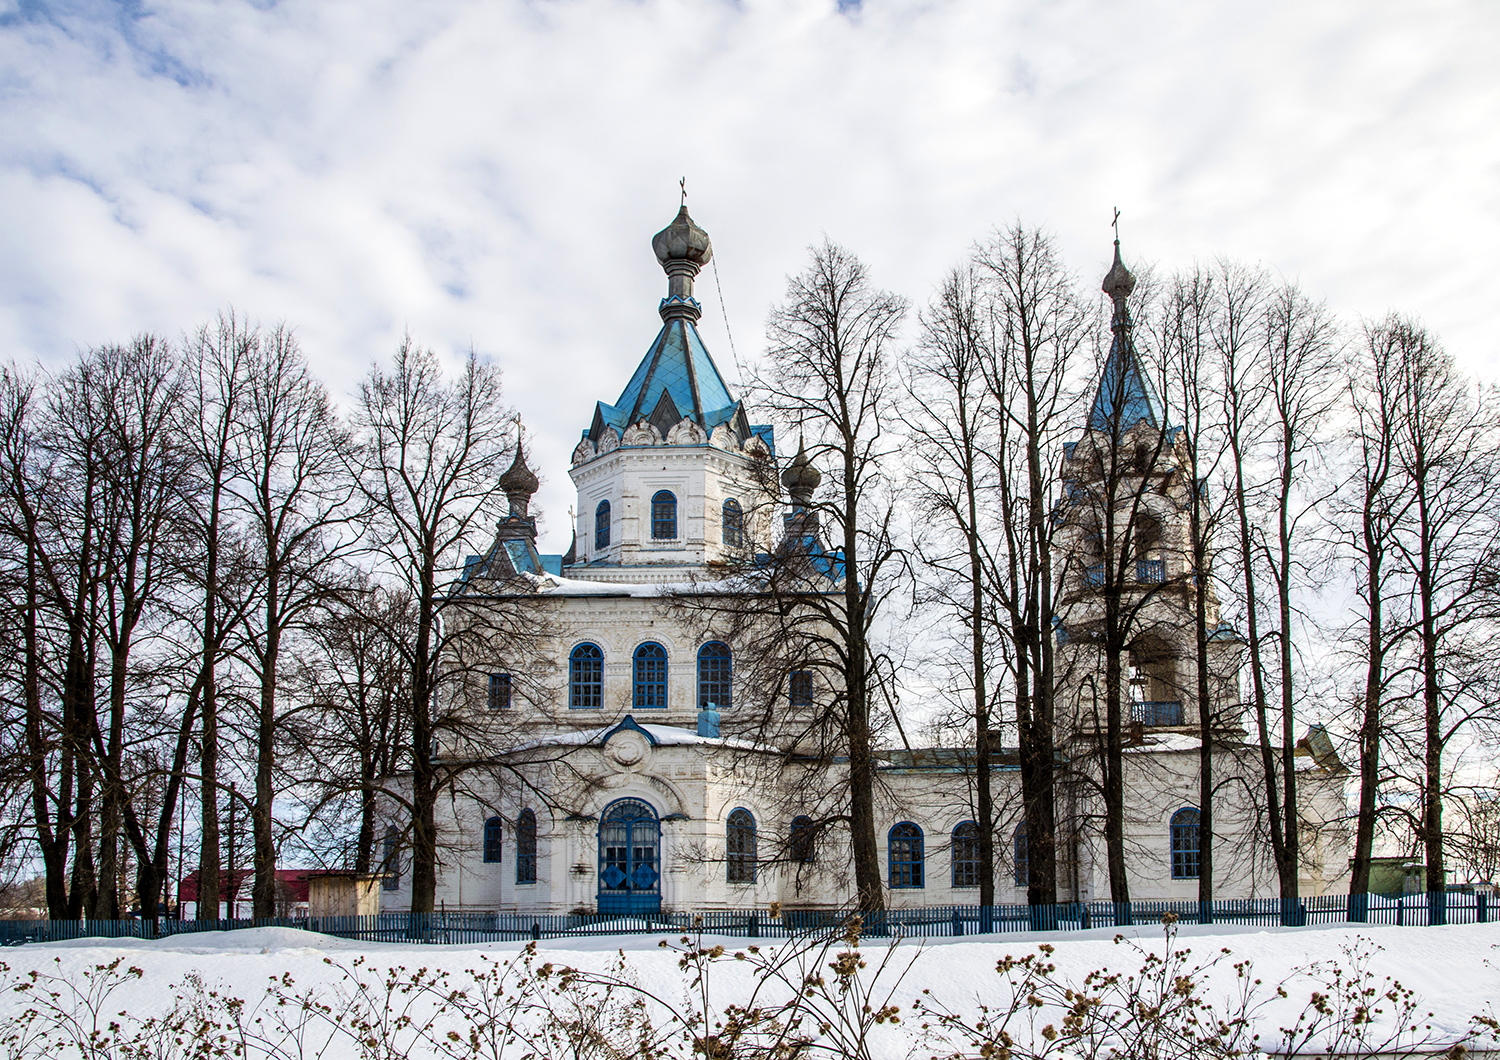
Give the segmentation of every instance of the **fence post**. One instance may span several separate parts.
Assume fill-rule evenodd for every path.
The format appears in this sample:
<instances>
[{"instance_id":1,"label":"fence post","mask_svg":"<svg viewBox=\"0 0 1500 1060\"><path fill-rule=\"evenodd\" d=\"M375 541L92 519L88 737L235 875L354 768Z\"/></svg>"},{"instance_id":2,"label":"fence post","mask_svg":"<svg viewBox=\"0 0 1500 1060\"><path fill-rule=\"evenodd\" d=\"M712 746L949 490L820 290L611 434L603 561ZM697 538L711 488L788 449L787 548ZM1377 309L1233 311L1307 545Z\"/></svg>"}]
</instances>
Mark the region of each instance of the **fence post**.
<instances>
[{"instance_id":1,"label":"fence post","mask_svg":"<svg viewBox=\"0 0 1500 1060\"><path fill-rule=\"evenodd\" d=\"M534 921L531 930L531 938L535 941L541 939L541 934L539 922Z\"/></svg>"},{"instance_id":2,"label":"fence post","mask_svg":"<svg viewBox=\"0 0 1500 1060\"><path fill-rule=\"evenodd\" d=\"M952 935L956 937L963 935L963 927L958 908L953 906L952 911Z\"/></svg>"},{"instance_id":3,"label":"fence post","mask_svg":"<svg viewBox=\"0 0 1500 1060\"><path fill-rule=\"evenodd\" d=\"M1397 914L1396 919L1397 926L1404 926L1404 896L1398 895L1396 909Z\"/></svg>"},{"instance_id":4,"label":"fence post","mask_svg":"<svg viewBox=\"0 0 1500 1060\"><path fill-rule=\"evenodd\" d=\"M1488 895L1483 892L1477 893L1477 922L1482 923L1487 922L1487 913Z\"/></svg>"},{"instance_id":5,"label":"fence post","mask_svg":"<svg viewBox=\"0 0 1500 1060\"><path fill-rule=\"evenodd\" d=\"M750 938L759 938L759 917L758 910L751 912L748 928Z\"/></svg>"}]
</instances>

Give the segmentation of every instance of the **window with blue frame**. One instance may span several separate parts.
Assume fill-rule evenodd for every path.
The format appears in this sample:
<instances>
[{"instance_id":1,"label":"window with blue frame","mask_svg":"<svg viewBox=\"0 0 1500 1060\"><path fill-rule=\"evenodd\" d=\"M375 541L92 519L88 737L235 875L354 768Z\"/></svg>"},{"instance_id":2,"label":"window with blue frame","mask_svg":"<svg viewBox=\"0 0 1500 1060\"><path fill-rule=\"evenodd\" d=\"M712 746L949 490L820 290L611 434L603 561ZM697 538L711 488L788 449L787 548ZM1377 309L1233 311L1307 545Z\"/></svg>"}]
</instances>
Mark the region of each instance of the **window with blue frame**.
<instances>
[{"instance_id":1,"label":"window with blue frame","mask_svg":"<svg viewBox=\"0 0 1500 1060\"><path fill-rule=\"evenodd\" d=\"M1013 834L1013 876L1015 887L1027 887L1029 883L1029 851L1026 824L1023 820L1017 824Z\"/></svg>"},{"instance_id":2,"label":"window with blue frame","mask_svg":"<svg viewBox=\"0 0 1500 1060\"><path fill-rule=\"evenodd\" d=\"M537 827L536 814L528 808L523 810L517 818L516 829L517 859L516 864L516 882L520 884L535 883L537 879Z\"/></svg>"},{"instance_id":3,"label":"window with blue frame","mask_svg":"<svg viewBox=\"0 0 1500 1060\"><path fill-rule=\"evenodd\" d=\"M593 709L602 707L602 651L596 644L584 643L576 646L570 654L569 669L569 708L574 709Z\"/></svg>"},{"instance_id":4,"label":"window with blue frame","mask_svg":"<svg viewBox=\"0 0 1500 1060\"><path fill-rule=\"evenodd\" d=\"M633 705L635 709L662 708L667 707L667 656L664 648L659 643L647 642L640 645L635 651L633 661Z\"/></svg>"},{"instance_id":5,"label":"window with blue frame","mask_svg":"<svg viewBox=\"0 0 1500 1060\"><path fill-rule=\"evenodd\" d=\"M609 546L611 539L611 504L607 499L597 505L595 514L594 545L596 550L602 550Z\"/></svg>"},{"instance_id":6,"label":"window with blue frame","mask_svg":"<svg viewBox=\"0 0 1500 1060\"><path fill-rule=\"evenodd\" d=\"M653 495L651 503L651 537L655 540L672 540L677 538L677 500L673 492L662 490Z\"/></svg>"},{"instance_id":7,"label":"window with blue frame","mask_svg":"<svg viewBox=\"0 0 1500 1060\"><path fill-rule=\"evenodd\" d=\"M980 830L974 821L964 821L954 828L951 839L952 887L957 888L974 888L980 885L981 871Z\"/></svg>"},{"instance_id":8,"label":"window with blue frame","mask_svg":"<svg viewBox=\"0 0 1500 1060\"><path fill-rule=\"evenodd\" d=\"M723 501L721 522L722 528L722 540L724 545L735 548L743 547L744 541L743 511L738 501L732 498Z\"/></svg>"},{"instance_id":9,"label":"window with blue frame","mask_svg":"<svg viewBox=\"0 0 1500 1060\"><path fill-rule=\"evenodd\" d=\"M728 883L754 883L756 879L756 827L754 817L747 809L737 808L728 816L726 830L726 877Z\"/></svg>"},{"instance_id":10,"label":"window with blue frame","mask_svg":"<svg viewBox=\"0 0 1500 1060\"><path fill-rule=\"evenodd\" d=\"M810 863L814 861L815 849L815 830L813 820L808 815L798 815L790 822L789 837L789 856L791 861L799 863Z\"/></svg>"},{"instance_id":11,"label":"window with blue frame","mask_svg":"<svg viewBox=\"0 0 1500 1060\"><path fill-rule=\"evenodd\" d=\"M888 835L889 886L893 889L915 889L924 887L924 849L922 828L911 822L900 822L891 828Z\"/></svg>"},{"instance_id":12,"label":"window with blue frame","mask_svg":"<svg viewBox=\"0 0 1500 1060\"><path fill-rule=\"evenodd\" d=\"M490 673L488 681L488 706L490 710L503 710L510 709L512 705L512 675L508 673Z\"/></svg>"},{"instance_id":13,"label":"window with blue frame","mask_svg":"<svg viewBox=\"0 0 1500 1060\"><path fill-rule=\"evenodd\" d=\"M1197 808L1185 807L1175 812L1170 821L1170 836L1172 871L1172 879L1198 879L1200 874L1200 837L1199 832L1200 814Z\"/></svg>"},{"instance_id":14,"label":"window with blue frame","mask_svg":"<svg viewBox=\"0 0 1500 1060\"><path fill-rule=\"evenodd\" d=\"M813 683L811 671L803 670L793 670L789 676L789 698L791 706L810 706L813 702Z\"/></svg>"},{"instance_id":15,"label":"window with blue frame","mask_svg":"<svg viewBox=\"0 0 1500 1060\"><path fill-rule=\"evenodd\" d=\"M698 652L698 705L701 709L711 704L720 709L728 709L732 704L731 680L732 676L732 656L729 647L722 642L715 641L703 645Z\"/></svg>"},{"instance_id":16,"label":"window with blue frame","mask_svg":"<svg viewBox=\"0 0 1500 1060\"><path fill-rule=\"evenodd\" d=\"M502 858L503 823L500 817L496 816L490 818L485 822L483 836L483 862L488 863L499 863Z\"/></svg>"}]
</instances>

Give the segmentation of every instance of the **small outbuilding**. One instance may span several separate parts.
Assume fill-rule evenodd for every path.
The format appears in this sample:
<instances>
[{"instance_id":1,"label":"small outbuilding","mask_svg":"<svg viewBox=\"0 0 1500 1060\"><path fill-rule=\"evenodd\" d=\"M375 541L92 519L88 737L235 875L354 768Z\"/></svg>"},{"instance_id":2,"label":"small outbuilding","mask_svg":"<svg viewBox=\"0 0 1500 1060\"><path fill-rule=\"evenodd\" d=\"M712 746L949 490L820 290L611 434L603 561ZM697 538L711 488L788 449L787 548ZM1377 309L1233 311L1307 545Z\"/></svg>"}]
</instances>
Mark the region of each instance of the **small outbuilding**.
<instances>
[{"instance_id":1,"label":"small outbuilding","mask_svg":"<svg viewBox=\"0 0 1500 1060\"><path fill-rule=\"evenodd\" d=\"M373 916L379 912L379 899L381 874L336 870L325 870L308 874L308 913L311 918Z\"/></svg>"}]
</instances>

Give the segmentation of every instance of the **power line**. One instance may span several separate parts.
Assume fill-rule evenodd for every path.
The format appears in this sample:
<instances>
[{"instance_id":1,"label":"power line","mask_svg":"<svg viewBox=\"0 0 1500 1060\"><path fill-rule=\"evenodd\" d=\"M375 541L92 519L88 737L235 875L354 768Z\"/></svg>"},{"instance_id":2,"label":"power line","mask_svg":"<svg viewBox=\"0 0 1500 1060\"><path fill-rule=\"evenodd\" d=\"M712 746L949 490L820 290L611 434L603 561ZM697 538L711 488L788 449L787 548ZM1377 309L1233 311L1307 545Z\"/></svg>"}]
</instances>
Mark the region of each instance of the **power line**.
<instances>
[{"instance_id":1,"label":"power line","mask_svg":"<svg viewBox=\"0 0 1500 1060\"><path fill-rule=\"evenodd\" d=\"M717 268L717 254L710 261L713 271L717 293L721 306L721 315L731 349L732 354L736 367L739 385L743 387L746 373L743 365L739 359L734 341Z\"/></svg>"}]
</instances>

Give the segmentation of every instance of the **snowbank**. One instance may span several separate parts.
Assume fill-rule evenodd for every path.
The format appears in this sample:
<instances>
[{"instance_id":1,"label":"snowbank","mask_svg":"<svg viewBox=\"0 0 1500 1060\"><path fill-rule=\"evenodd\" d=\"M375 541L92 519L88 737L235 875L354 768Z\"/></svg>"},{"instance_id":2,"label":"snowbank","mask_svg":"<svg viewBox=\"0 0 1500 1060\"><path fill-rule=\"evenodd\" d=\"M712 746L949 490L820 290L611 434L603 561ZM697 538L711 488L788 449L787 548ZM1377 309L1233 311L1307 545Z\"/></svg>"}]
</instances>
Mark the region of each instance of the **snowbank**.
<instances>
[{"instance_id":1,"label":"snowbank","mask_svg":"<svg viewBox=\"0 0 1500 1060\"><path fill-rule=\"evenodd\" d=\"M520 955L524 943L498 943L443 946L353 942L285 928L187 934L159 940L83 940L16 947L1 954L10 984L33 969L78 982L88 970L117 960L142 970L140 979L120 982L106 1007L141 1018L170 1009L175 987L196 976L207 986L253 1002L263 997L270 981L293 982L296 988L336 987L356 958L377 973L393 967L438 969L456 974ZM1253 977L1263 980L1268 1002L1258 1017L1262 1030L1271 1031L1295 1018L1316 984L1308 969L1332 959L1349 968L1349 952L1363 945L1377 983L1387 975L1414 990L1436 1038L1454 1042L1470 1029L1472 1016L1494 1013L1500 993L1500 923L1430 928L1359 926L1288 929L1183 926L1175 946L1192 950L1189 965L1231 951L1205 978L1207 996L1227 996L1237 985L1233 963L1249 959ZM1093 969L1135 972L1147 951L1161 954L1167 944L1160 926L1129 929L924 940L898 943L881 981L888 986L904 973L892 999L906 1014L924 989L951 1009L972 1013L1006 993L995 964L1006 956L1020 957L1050 944L1057 979L1079 982ZM539 960L604 973L622 950L634 983L664 998L684 998L686 984L678 953L660 948L660 935L576 937L538 943ZM711 980L715 1004L746 1000L755 980L748 963L728 959L715 965ZM919 1020L874 1028L875 1056L905 1059L920 1042ZM872 970L886 953L886 941L870 938L863 943ZM0 993L0 1017L16 1012L25 996ZM704 939L706 945L721 943L729 953L747 948L748 939ZM1284 984L1289 997L1275 998L1274 984ZM766 952L791 943L767 942Z\"/></svg>"}]
</instances>

